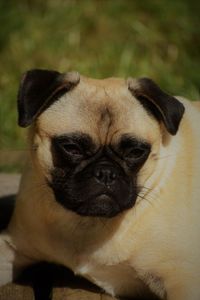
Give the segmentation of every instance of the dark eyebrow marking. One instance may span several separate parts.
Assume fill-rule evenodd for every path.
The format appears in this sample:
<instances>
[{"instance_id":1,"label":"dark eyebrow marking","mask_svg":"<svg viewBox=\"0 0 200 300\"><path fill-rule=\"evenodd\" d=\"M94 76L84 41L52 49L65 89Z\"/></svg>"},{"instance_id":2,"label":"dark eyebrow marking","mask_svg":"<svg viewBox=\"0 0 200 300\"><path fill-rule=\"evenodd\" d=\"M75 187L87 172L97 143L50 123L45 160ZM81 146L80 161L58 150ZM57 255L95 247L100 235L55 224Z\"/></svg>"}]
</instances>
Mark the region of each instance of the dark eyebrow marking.
<instances>
[{"instance_id":1,"label":"dark eyebrow marking","mask_svg":"<svg viewBox=\"0 0 200 300\"><path fill-rule=\"evenodd\" d=\"M137 137L139 136L134 136L130 134L123 134L119 140L119 141L114 144L113 143L110 147L114 154L121 158L123 157L124 150L125 151L133 147L140 147L145 148L150 151L151 149L151 145L147 140Z\"/></svg>"},{"instance_id":2,"label":"dark eyebrow marking","mask_svg":"<svg viewBox=\"0 0 200 300\"><path fill-rule=\"evenodd\" d=\"M127 134L123 134L121 138L118 145L123 148L124 148L128 147L132 145L143 145L145 146L150 147L150 143L144 139L141 139L135 136L134 136Z\"/></svg>"},{"instance_id":3,"label":"dark eyebrow marking","mask_svg":"<svg viewBox=\"0 0 200 300\"><path fill-rule=\"evenodd\" d=\"M62 135L58 135L54 136L52 140L56 143L57 142L70 142L79 144L85 151L91 150L92 151L96 149L97 147L97 146L91 137L87 134L79 132L73 132L75 133L71 133Z\"/></svg>"}]
</instances>

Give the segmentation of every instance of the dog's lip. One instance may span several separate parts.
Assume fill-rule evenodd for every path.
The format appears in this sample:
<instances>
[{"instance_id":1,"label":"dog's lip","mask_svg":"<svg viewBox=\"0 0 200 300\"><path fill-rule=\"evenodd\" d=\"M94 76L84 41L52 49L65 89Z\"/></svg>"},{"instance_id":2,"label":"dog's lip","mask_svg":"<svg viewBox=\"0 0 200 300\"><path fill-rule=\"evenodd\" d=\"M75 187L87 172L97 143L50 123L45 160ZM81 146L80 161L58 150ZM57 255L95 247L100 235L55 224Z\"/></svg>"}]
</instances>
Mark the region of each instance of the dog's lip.
<instances>
[{"instance_id":1,"label":"dog's lip","mask_svg":"<svg viewBox=\"0 0 200 300\"><path fill-rule=\"evenodd\" d=\"M109 203L116 202L112 194L104 192L105 193L99 193L87 199L87 202L91 204L94 203L104 202L107 203L105 202Z\"/></svg>"},{"instance_id":2,"label":"dog's lip","mask_svg":"<svg viewBox=\"0 0 200 300\"><path fill-rule=\"evenodd\" d=\"M99 200L105 201L113 199L112 198L112 196L107 193L103 193L98 195L95 197L95 199L101 201Z\"/></svg>"},{"instance_id":3,"label":"dog's lip","mask_svg":"<svg viewBox=\"0 0 200 300\"><path fill-rule=\"evenodd\" d=\"M106 193L102 193L97 195L96 195L88 200L87 203L83 203L83 207L85 208L86 212L88 211L91 213L88 215L99 216L103 216L107 215L107 216L112 217L121 212L119 204L118 204L112 196ZM96 208L98 210L97 213L95 212ZM109 214L108 216L107 213L109 210Z\"/></svg>"},{"instance_id":4,"label":"dog's lip","mask_svg":"<svg viewBox=\"0 0 200 300\"><path fill-rule=\"evenodd\" d=\"M115 197L115 195L111 192L113 191L105 190L104 191L94 194L93 197L95 199L99 198L100 199L106 199L104 200L109 199L114 199Z\"/></svg>"}]
</instances>

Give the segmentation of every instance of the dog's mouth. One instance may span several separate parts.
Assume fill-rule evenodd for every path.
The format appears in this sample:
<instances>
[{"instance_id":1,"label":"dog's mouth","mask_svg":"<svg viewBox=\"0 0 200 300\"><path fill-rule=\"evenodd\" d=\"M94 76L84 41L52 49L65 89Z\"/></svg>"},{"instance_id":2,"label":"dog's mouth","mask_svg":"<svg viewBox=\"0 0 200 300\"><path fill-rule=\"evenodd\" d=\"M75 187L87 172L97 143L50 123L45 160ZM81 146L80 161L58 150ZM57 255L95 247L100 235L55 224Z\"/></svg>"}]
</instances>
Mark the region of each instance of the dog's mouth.
<instances>
[{"instance_id":1,"label":"dog's mouth","mask_svg":"<svg viewBox=\"0 0 200 300\"><path fill-rule=\"evenodd\" d=\"M103 193L89 199L85 202L80 205L77 212L81 215L86 216L92 216L101 217L99 216L106 217L113 217L117 215L117 214L121 212L121 209L119 205L115 199L110 195L105 193Z\"/></svg>"},{"instance_id":2,"label":"dog's mouth","mask_svg":"<svg viewBox=\"0 0 200 300\"><path fill-rule=\"evenodd\" d=\"M78 198L70 197L68 198L64 192L60 190L53 189L56 201L62 205L63 207L76 213L82 216L101 217L110 218L114 217L124 211L134 206L136 198L136 194L135 196L134 193L130 193L128 197L124 197L123 201L113 194L105 192L99 193L95 195L89 196L85 198Z\"/></svg>"}]
</instances>

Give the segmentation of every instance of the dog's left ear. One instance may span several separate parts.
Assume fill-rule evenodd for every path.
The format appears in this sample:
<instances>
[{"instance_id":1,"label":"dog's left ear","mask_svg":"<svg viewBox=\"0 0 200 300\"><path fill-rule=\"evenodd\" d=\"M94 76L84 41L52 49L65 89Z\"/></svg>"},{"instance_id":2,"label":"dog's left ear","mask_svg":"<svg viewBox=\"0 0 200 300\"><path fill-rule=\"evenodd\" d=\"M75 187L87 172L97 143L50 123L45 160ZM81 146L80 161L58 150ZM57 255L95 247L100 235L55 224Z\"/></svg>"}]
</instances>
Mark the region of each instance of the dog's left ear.
<instances>
[{"instance_id":1,"label":"dog's left ear","mask_svg":"<svg viewBox=\"0 0 200 300\"><path fill-rule=\"evenodd\" d=\"M161 120L170 134L175 135L178 130L180 122L184 113L185 109L182 103L177 100L176 98L169 95L160 89L158 85L148 78L141 78L137 79L129 78L127 81L128 87L131 92L141 103L148 110L159 120Z\"/></svg>"},{"instance_id":2,"label":"dog's left ear","mask_svg":"<svg viewBox=\"0 0 200 300\"><path fill-rule=\"evenodd\" d=\"M64 93L67 92L77 85L80 79L80 75L76 72L60 73L56 71L48 70L35 69L26 72L22 78L18 94L18 124L22 127L26 127L32 123L42 112Z\"/></svg>"}]
</instances>

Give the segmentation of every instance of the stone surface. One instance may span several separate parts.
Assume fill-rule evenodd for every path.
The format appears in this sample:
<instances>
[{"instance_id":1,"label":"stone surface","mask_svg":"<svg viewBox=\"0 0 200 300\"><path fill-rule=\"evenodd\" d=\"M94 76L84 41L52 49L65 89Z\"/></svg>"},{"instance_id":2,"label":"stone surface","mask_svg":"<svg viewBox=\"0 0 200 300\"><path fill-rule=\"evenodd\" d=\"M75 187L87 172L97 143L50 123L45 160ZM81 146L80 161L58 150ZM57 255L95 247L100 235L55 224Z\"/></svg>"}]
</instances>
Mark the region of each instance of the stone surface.
<instances>
[{"instance_id":1,"label":"stone surface","mask_svg":"<svg viewBox=\"0 0 200 300\"><path fill-rule=\"evenodd\" d=\"M3 300L35 300L34 297L33 289L32 288L28 286L23 286L19 285L12 283L14 284L9 284L0 288L0 299Z\"/></svg>"}]
</instances>

